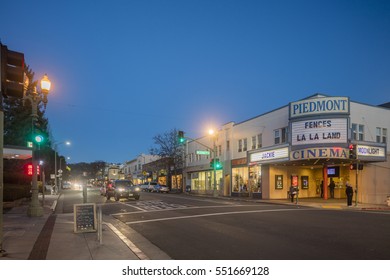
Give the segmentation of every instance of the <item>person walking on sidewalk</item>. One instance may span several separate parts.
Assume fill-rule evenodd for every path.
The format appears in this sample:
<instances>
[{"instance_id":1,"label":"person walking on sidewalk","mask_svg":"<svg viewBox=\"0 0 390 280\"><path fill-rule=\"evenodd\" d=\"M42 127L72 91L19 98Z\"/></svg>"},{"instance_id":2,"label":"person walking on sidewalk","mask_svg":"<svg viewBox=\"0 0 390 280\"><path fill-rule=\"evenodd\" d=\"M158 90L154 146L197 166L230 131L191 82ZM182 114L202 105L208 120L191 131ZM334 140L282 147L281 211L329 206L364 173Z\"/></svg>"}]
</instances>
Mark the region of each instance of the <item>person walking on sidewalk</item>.
<instances>
[{"instance_id":1,"label":"person walking on sidewalk","mask_svg":"<svg viewBox=\"0 0 390 280\"><path fill-rule=\"evenodd\" d=\"M347 206L352 206L352 205L353 189L351 185L350 185L348 181L346 184L346 190L347 202Z\"/></svg>"},{"instance_id":2,"label":"person walking on sidewalk","mask_svg":"<svg viewBox=\"0 0 390 280\"><path fill-rule=\"evenodd\" d=\"M332 178L331 177L329 186L330 192L331 199L332 198L334 198L334 194L335 184Z\"/></svg>"}]
</instances>

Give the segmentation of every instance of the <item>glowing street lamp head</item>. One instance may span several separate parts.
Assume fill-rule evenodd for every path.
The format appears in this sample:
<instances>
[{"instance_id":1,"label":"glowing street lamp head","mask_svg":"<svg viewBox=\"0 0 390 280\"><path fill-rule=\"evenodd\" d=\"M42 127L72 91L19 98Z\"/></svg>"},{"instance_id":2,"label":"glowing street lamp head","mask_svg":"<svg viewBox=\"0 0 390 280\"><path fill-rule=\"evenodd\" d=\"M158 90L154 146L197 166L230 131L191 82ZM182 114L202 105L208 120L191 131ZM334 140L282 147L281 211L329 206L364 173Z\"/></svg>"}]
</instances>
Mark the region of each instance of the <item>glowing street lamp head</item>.
<instances>
[{"instance_id":1,"label":"glowing street lamp head","mask_svg":"<svg viewBox=\"0 0 390 280\"><path fill-rule=\"evenodd\" d=\"M45 74L41 81L41 89L44 94L48 94L50 90L51 86L51 81L49 80L47 75Z\"/></svg>"},{"instance_id":2,"label":"glowing street lamp head","mask_svg":"<svg viewBox=\"0 0 390 280\"><path fill-rule=\"evenodd\" d=\"M215 131L213 129L209 129L209 132L208 130L209 135L214 135Z\"/></svg>"}]
</instances>

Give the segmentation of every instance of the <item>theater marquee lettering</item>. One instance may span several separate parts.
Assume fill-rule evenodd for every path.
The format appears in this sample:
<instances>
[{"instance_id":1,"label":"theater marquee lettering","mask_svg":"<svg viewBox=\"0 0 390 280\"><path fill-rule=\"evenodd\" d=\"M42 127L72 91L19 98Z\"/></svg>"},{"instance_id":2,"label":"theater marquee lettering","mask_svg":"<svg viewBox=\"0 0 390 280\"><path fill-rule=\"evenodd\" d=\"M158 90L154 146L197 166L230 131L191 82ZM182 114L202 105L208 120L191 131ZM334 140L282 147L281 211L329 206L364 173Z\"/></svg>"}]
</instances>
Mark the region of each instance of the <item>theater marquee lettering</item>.
<instances>
[{"instance_id":1,"label":"theater marquee lettering","mask_svg":"<svg viewBox=\"0 0 390 280\"><path fill-rule=\"evenodd\" d=\"M333 119L329 119L323 118L321 119L307 120L303 121L293 122L292 125L292 145L322 144L331 143L347 143L347 118Z\"/></svg>"},{"instance_id":2,"label":"theater marquee lettering","mask_svg":"<svg viewBox=\"0 0 390 280\"><path fill-rule=\"evenodd\" d=\"M329 114L349 114L349 97L321 97L319 98L312 98L290 103L290 118L302 117L311 115L315 115L322 114L320 115Z\"/></svg>"},{"instance_id":3,"label":"theater marquee lettering","mask_svg":"<svg viewBox=\"0 0 390 280\"><path fill-rule=\"evenodd\" d=\"M331 147L327 148L312 148L293 151L291 151L290 156L290 160L299 160L318 159L333 158L344 159L348 158L349 154L348 155L349 150L344 148L338 147Z\"/></svg>"}]
</instances>

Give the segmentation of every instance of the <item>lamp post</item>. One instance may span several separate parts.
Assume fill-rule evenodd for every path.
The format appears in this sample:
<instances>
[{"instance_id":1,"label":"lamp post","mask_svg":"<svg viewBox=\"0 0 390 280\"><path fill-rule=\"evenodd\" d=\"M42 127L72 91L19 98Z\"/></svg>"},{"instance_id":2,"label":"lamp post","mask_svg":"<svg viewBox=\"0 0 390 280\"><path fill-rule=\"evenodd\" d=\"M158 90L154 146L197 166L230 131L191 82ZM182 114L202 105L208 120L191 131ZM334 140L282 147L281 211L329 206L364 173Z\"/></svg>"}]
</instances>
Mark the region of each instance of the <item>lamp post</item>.
<instances>
[{"instance_id":1,"label":"lamp post","mask_svg":"<svg viewBox=\"0 0 390 280\"><path fill-rule=\"evenodd\" d=\"M216 170L217 166L216 165L217 152L216 139L216 132L212 129L209 130L209 136L210 134L213 138L213 166L214 182L213 195L214 197L218 196L217 187Z\"/></svg>"},{"instance_id":2,"label":"lamp post","mask_svg":"<svg viewBox=\"0 0 390 280\"><path fill-rule=\"evenodd\" d=\"M62 144L69 145L67 146L71 145L71 142L67 141L63 142L61 142L55 143L55 149L54 147L55 155L55 192L56 194L59 190L60 189L57 183L58 182L57 177L58 179L57 160L57 153L58 155L57 151L58 145ZM60 164L61 166L61 162L60 160Z\"/></svg>"},{"instance_id":3,"label":"lamp post","mask_svg":"<svg viewBox=\"0 0 390 280\"><path fill-rule=\"evenodd\" d=\"M41 93L38 93L35 87L31 92L31 90L27 91L25 96L23 97L23 101L28 100L30 101L32 109L32 115L31 113L32 121L32 126L34 131L34 124L38 117L38 106L40 102L43 102L45 108L48 101L47 96L50 90L51 83L46 74L45 74L41 81ZM31 202L27 210L27 215L31 217L38 217L43 215L43 207L39 205L38 195L39 189L38 190L37 173L37 166L38 164L36 156L36 152L37 142L33 140L32 157L33 172L32 179L32 193Z\"/></svg>"}]
</instances>

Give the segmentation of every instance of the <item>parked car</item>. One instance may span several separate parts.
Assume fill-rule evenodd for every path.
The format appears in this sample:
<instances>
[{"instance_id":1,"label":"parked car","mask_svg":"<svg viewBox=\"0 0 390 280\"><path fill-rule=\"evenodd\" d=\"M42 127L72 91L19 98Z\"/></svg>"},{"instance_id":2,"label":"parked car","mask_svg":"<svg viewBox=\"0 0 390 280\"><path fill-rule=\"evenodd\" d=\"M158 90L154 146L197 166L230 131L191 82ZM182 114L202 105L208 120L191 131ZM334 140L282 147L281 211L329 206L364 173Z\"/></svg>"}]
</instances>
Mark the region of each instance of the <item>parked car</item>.
<instances>
[{"instance_id":1,"label":"parked car","mask_svg":"<svg viewBox=\"0 0 390 280\"><path fill-rule=\"evenodd\" d=\"M140 185L141 192L142 191L148 191L149 187L149 183L144 183Z\"/></svg>"},{"instance_id":2,"label":"parked car","mask_svg":"<svg viewBox=\"0 0 390 280\"><path fill-rule=\"evenodd\" d=\"M141 190L139 186L135 186L132 182L131 180L113 180L111 184L107 186L106 193L107 200L108 200L112 197L114 197L117 202L121 198L134 198L135 200L139 200L140 196L140 192Z\"/></svg>"},{"instance_id":3,"label":"parked car","mask_svg":"<svg viewBox=\"0 0 390 280\"><path fill-rule=\"evenodd\" d=\"M167 193L169 192L169 188L165 185L163 185L157 184L154 188L156 192L163 193Z\"/></svg>"},{"instance_id":4,"label":"parked car","mask_svg":"<svg viewBox=\"0 0 390 280\"><path fill-rule=\"evenodd\" d=\"M148 185L148 191L151 192L155 192L155 190L156 192L155 187L157 184L156 182L149 182Z\"/></svg>"}]
</instances>

